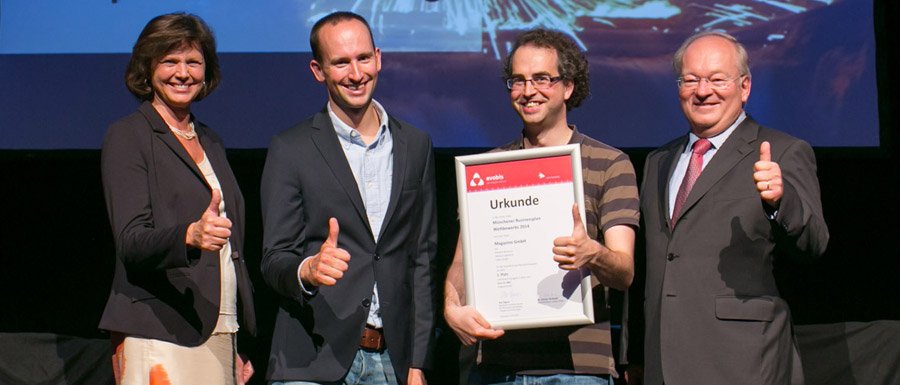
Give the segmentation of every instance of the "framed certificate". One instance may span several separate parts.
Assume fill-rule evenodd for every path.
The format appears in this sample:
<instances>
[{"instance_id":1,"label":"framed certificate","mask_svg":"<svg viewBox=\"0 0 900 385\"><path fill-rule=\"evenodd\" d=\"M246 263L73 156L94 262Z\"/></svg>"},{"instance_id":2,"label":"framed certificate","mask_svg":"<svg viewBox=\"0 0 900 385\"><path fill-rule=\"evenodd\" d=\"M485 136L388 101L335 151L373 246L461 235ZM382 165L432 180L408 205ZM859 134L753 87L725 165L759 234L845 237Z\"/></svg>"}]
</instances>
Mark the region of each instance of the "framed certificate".
<instances>
[{"instance_id":1,"label":"framed certificate","mask_svg":"<svg viewBox=\"0 0 900 385\"><path fill-rule=\"evenodd\" d=\"M586 267L578 271L561 270L553 258L553 239L572 234L573 228L572 204L577 203L584 219L582 172L579 144L541 148L509 151L456 157L456 172L467 305L475 307L494 328L518 329L593 323L593 308L590 273Z\"/></svg>"}]
</instances>

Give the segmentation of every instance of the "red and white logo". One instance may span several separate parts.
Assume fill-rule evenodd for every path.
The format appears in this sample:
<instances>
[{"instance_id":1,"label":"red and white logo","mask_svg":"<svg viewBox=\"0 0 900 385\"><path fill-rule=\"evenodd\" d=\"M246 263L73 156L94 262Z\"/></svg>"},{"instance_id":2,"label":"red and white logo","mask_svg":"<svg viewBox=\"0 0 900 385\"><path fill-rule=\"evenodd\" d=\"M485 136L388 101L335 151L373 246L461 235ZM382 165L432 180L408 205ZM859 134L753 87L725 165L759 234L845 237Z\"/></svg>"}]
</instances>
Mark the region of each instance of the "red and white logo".
<instances>
[{"instance_id":1,"label":"red and white logo","mask_svg":"<svg viewBox=\"0 0 900 385\"><path fill-rule=\"evenodd\" d=\"M474 187L478 186L482 186L484 185L484 181L481 177L479 173L476 172L472 177L468 185Z\"/></svg>"},{"instance_id":2,"label":"red and white logo","mask_svg":"<svg viewBox=\"0 0 900 385\"><path fill-rule=\"evenodd\" d=\"M475 165L466 167L466 172L468 179L468 191L473 192L521 187L546 184L563 183L572 181L571 156L567 155L557 156Z\"/></svg>"}]
</instances>

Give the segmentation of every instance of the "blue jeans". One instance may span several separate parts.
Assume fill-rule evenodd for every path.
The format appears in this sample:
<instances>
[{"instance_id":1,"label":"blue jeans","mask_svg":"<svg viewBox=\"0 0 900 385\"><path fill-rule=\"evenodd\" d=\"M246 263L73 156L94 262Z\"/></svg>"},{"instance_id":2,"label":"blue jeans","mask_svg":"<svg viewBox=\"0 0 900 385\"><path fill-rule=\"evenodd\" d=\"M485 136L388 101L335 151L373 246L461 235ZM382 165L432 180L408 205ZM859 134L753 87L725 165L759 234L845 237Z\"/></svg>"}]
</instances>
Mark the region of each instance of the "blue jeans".
<instances>
[{"instance_id":1,"label":"blue jeans","mask_svg":"<svg viewBox=\"0 0 900 385\"><path fill-rule=\"evenodd\" d=\"M476 384L485 385L613 385L608 375L589 375L567 374L539 375L520 375L512 373L493 372L475 369L471 374L469 380L470 385Z\"/></svg>"},{"instance_id":2,"label":"blue jeans","mask_svg":"<svg viewBox=\"0 0 900 385\"><path fill-rule=\"evenodd\" d=\"M297 381L271 382L270 385L394 385L398 384L394 369L391 363L387 350L380 353L361 350L358 350L354 359L348 372L341 381L333 382L317 382Z\"/></svg>"}]
</instances>

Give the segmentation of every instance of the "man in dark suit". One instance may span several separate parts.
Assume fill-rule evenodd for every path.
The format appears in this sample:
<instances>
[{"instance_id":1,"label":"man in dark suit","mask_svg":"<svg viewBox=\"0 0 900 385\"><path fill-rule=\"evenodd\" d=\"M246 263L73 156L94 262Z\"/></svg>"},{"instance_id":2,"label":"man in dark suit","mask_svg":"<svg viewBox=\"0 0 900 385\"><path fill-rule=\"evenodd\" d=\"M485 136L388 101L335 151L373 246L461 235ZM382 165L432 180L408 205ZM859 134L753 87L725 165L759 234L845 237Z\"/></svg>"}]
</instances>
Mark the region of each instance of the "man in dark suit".
<instances>
[{"instance_id":1,"label":"man in dark suit","mask_svg":"<svg viewBox=\"0 0 900 385\"><path fill-rule=\"evenodd\" d=\"M425 133L388 115L380 104L372 98L381 64L380 50L374 46L370 27L361 16L347 12L337 12L322 18L312 29L310 42L314 58L309 65L314 76L329 92L325 109L274 138L269 149L261 189L264 229L264 252L261 267L266 282L280 295L267 378L277 384L340 383L390 384L399 383L424 384L423 369L429 364L433 339L433 260L436 248L435 187L431 140Z\"/></svg>"},{"instance_id":2,"label":"man in dark suit","mask_svg":"<svg viewBox=\"0 0 900 385\"><path fill-rule=\"evenodd\" d=\"M773 259L787 257L811 258L822 255L829 237L822 213L814 153L807 143L783 133L760 126L742 110L751 92L751 78L746 50L730 35L711 31L690 37L675 54L673 62L678 80L680 102L691 131L651 153L647 157L641 193L641 209L646 228L645 347L645 380L647 384L786 384L803 382L787 303L780 297L773 275Z\"/></svg>"}]
</instances>

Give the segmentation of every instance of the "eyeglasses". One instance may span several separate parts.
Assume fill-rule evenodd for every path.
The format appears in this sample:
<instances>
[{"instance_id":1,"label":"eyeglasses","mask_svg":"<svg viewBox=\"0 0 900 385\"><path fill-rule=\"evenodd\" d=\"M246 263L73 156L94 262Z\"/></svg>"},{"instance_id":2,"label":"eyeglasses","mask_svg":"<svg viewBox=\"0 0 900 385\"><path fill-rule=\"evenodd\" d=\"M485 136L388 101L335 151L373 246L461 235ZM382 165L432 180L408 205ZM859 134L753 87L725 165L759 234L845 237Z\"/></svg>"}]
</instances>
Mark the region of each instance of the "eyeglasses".
<instances>
[{"instance_id":1,"label":"eyeglasses","mask_svg":"<svg viewBox=\"0 0 900 385\"><path fill-rule=\"evenodd\" d=\"M731 78L719 75L715 75L709 78L705 77L686 76L678 77L677 83L680 89L691 90L698 88L703 81L705 80L709 86L714 89L721 90L727 89L734 81L743 77L743 75Z\"/></svg>"},{"instance_id":2,"label":"eyeglasses","mask_svg":"<svg viewBox=\"0 0 900 385\"><path fill-rule=\"evenodd\" d=\"M520 90L525 88L526 82L531 82L533 87L536 89L548 89L564 78L561 76L552 77L548 75L537 75L530 79L526 79L521 77L514 77L506 79L506 85L509 90Z\"/></svg>"}]
</instances>

